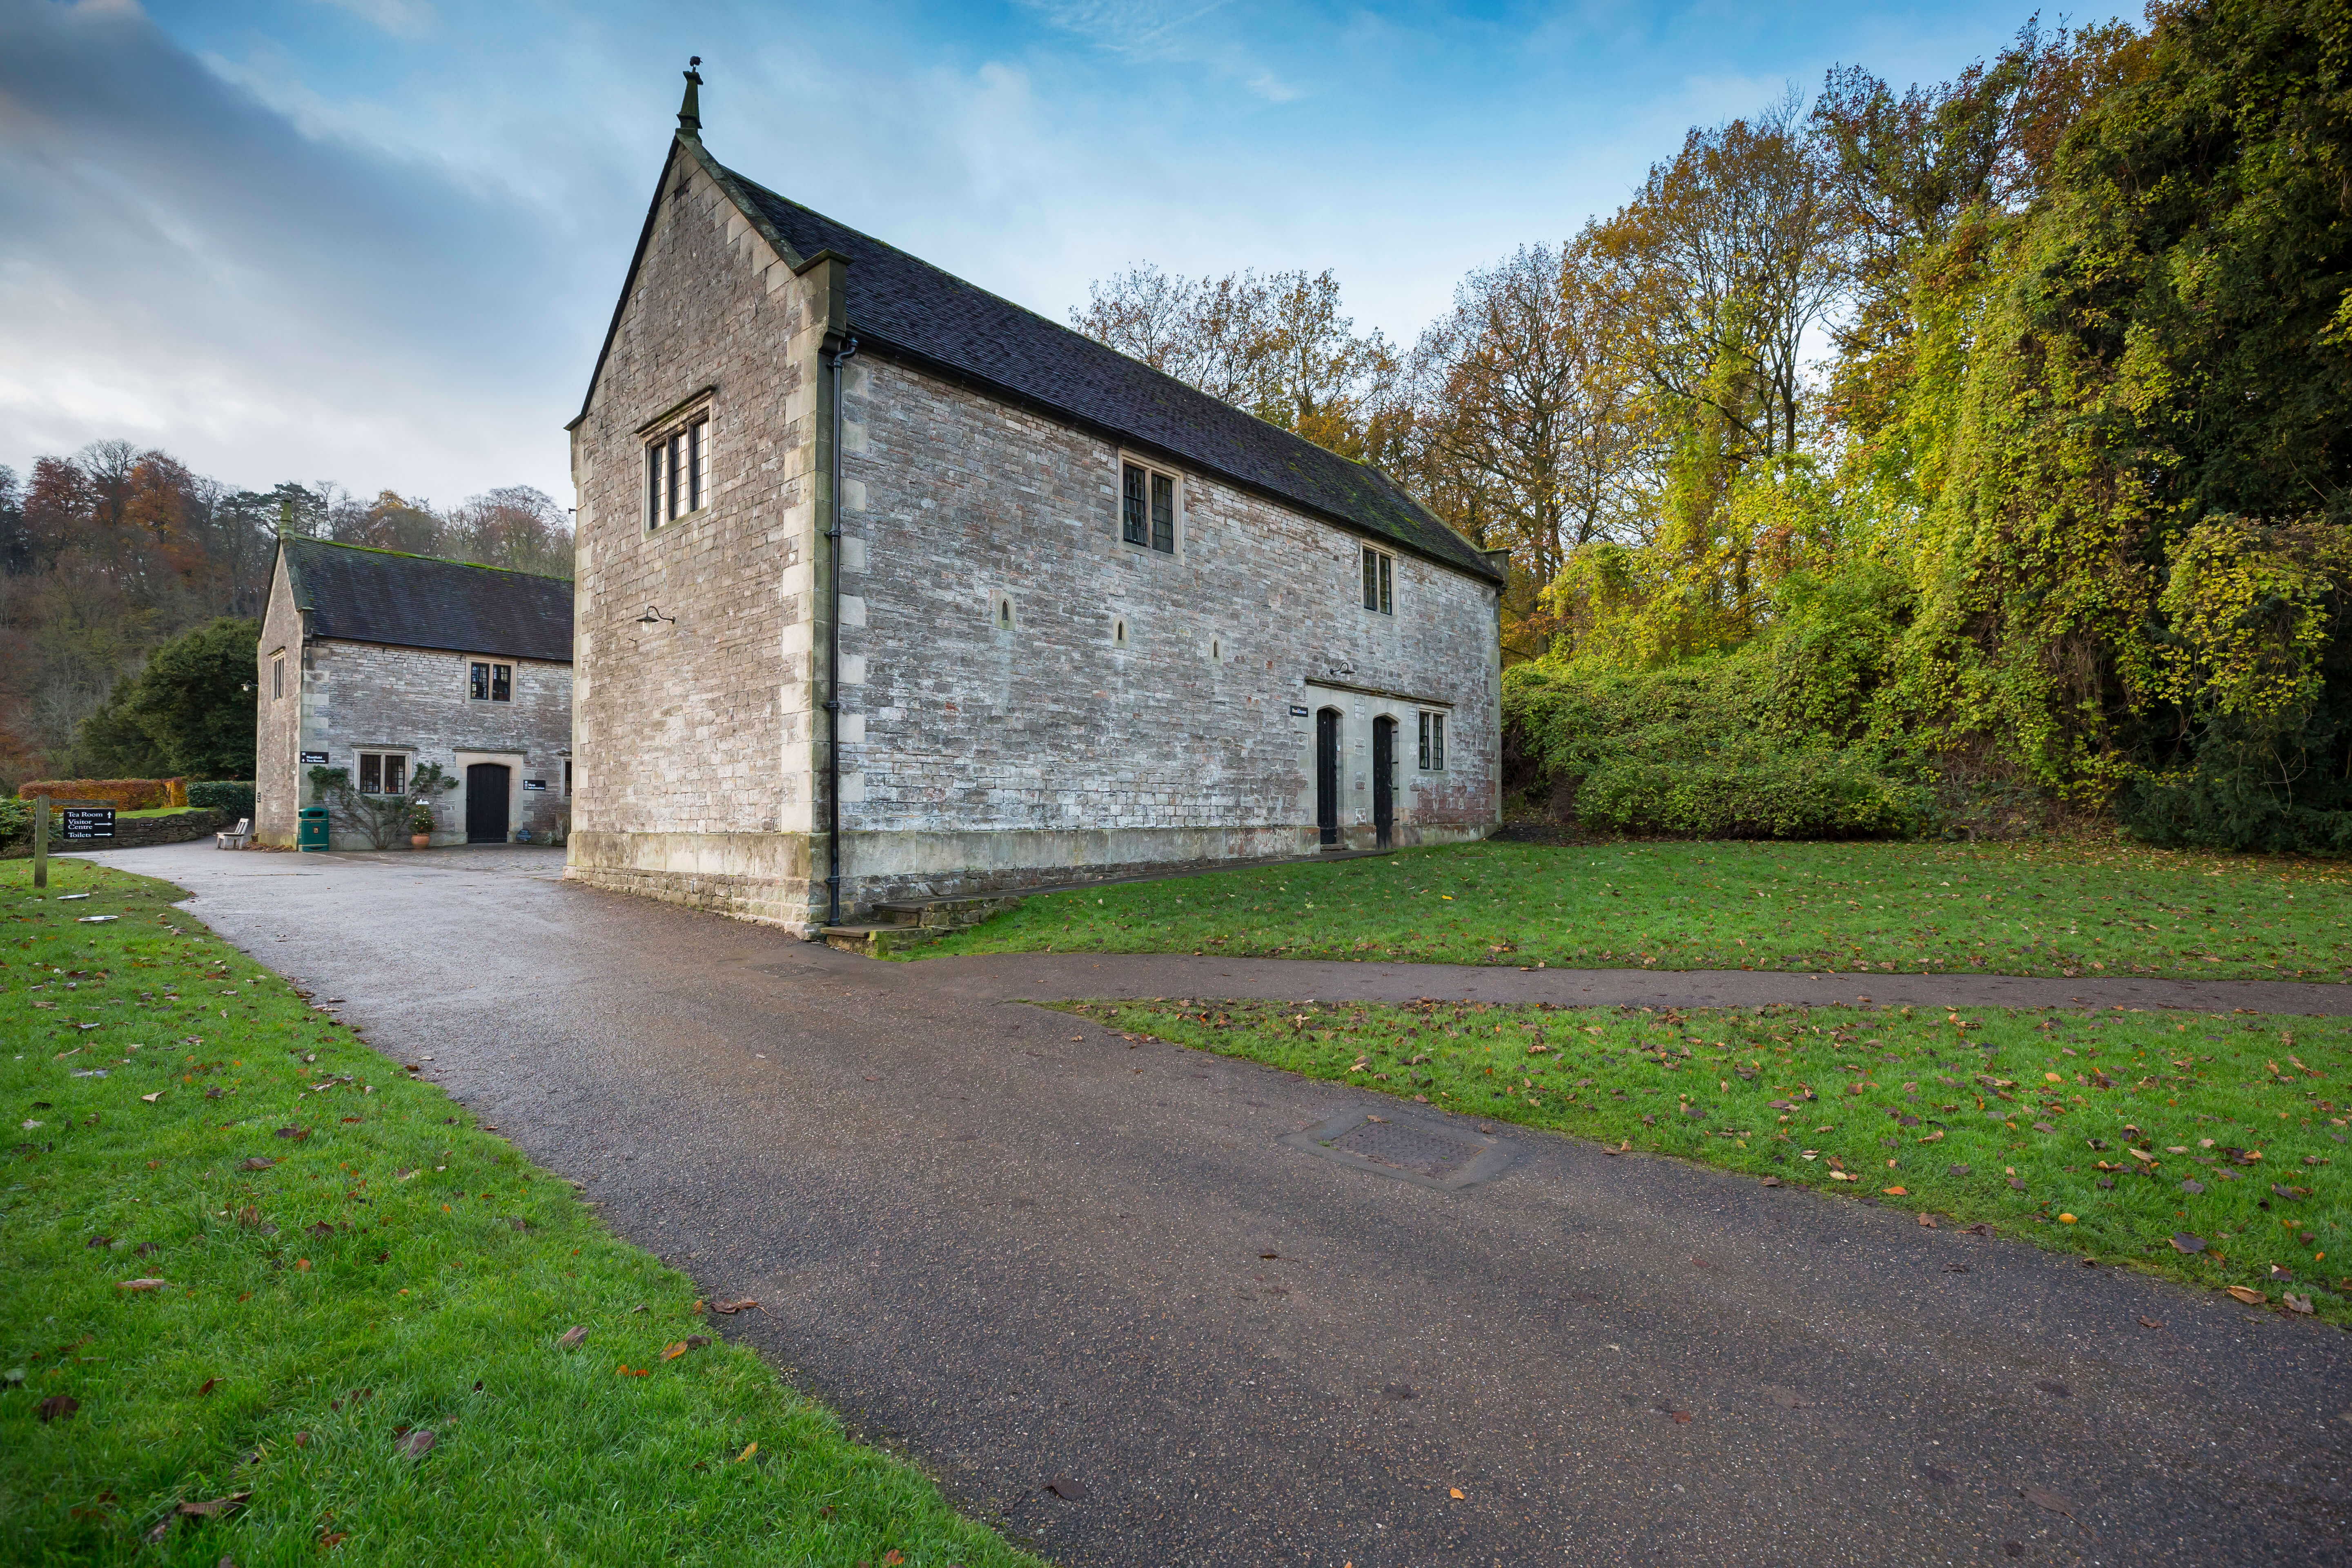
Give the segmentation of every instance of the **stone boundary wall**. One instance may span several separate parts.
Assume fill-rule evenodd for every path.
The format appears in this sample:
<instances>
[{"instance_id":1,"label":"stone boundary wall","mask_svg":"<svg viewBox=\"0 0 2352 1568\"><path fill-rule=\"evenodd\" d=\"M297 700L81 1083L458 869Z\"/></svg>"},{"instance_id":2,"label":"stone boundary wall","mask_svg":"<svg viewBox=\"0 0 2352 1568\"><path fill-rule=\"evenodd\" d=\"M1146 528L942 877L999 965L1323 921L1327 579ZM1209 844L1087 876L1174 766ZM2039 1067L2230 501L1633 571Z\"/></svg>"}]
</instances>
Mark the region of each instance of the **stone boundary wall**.
<instances>
[{"instance_id":1,"label":"stone boundary wall","mask_svg":"<svg viewBox=\"0 0 2352 1568\"><path fill-rule=\"evenodd\" d=\"M198 808L170 816L125 820L118 816L115 837L111 840L89 841L78 840L68 844L58 837L54 817L49 849L52 857L109 849L138 848L203 839L235 826L235 818L218 809ZM0 849L0 858L29 858L34 851L30 832ZM66 801L55 805L105 804Z\"/></svg>"}]
</instances>

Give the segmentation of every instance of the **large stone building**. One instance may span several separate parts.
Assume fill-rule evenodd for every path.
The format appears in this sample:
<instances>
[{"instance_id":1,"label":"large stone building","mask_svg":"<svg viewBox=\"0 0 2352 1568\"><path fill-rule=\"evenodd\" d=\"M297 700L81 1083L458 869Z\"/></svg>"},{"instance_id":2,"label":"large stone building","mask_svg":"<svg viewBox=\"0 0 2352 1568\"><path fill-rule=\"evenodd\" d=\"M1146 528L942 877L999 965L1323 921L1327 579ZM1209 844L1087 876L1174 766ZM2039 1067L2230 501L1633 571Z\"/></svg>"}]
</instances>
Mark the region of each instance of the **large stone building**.
<instances>
[{"instance_id":1,"label":"large stone building","mask_svg":"<svg viewBox=\"0 0 2352 1568\"><path fill-rule=\"evenodd\" d=\"M508 841L522 829L543 840L567 821L572 778L572 584L558 579L327 542L289 539L278 551L258 648L256 837L265 845L295 843L299 806L315 804L311 769L340 767L358 791L397 797L426 763L436 763L461 786L436 802L436 845ZM334 847L370 847L350 822L337 822Z\"/></svg>"},{"instance_id":2,"label":"large stone building","mask_svg":"<svg viewBox=\"0 0 2352 1568\"><path fill-rule=\"evenodd\" d=\"M1499 568L1374 469L1346 460L734 174L704 149L691 74L687 101L572 438L578 505L574 739L581 761L568 876L806 929L887 900L953 895L1161 867L1477 838L1498 821Z\"/></svg>"}]
</instances>

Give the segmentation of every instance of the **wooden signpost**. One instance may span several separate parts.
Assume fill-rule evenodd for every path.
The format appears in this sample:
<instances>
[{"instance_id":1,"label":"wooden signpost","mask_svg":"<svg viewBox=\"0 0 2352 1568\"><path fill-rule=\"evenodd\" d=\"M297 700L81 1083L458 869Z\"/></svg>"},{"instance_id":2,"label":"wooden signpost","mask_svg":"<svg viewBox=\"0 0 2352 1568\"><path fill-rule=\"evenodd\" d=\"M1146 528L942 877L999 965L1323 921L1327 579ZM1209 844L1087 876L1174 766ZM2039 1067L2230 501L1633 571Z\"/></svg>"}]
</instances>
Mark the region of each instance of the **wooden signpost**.
<instances>
[{"instance_id":1,"label":"wooden signpost","mask_svg":"<svg viewBox=\"0 0 2352 1568\"><path fill-rule=\"evenodd\" d=\"M47 886L47 868L49 816L49 799L44 795L36 797L34 818L34 887L44 889Z\"/></svg>"}]
</instances>

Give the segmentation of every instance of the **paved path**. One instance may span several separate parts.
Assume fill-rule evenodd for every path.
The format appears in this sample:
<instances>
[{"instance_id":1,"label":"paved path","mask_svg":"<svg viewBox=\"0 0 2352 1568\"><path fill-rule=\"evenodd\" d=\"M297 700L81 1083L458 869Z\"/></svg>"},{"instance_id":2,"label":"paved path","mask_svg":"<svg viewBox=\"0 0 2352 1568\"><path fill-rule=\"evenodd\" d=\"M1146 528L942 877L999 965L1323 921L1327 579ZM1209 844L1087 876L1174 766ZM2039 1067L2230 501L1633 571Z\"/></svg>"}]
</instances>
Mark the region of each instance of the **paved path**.
<instances>
[{"instance_id":1,"label":"paved path","mask_svg":"<svg viewBox=\"0 0 2352 1568\"><path fill-rule=\"evenodd\" d=\"M1499 1180L1451 1193L1381 1179L1283 1148L1278 1137L1341 1111L1395 1103L1164 1045L1136 1046L1069 1017L994 998L1184 973L1158 994L1276 986L1256 963L1183 968L1086 960L876 964L760 929L561 883L551 857L523 850L294 857L174 847L105 857L193 889L194 911L264 962L335 995L387 1050L429 1054L448 1089L548 1165L584 1181L617 1228L689 1270L708 1294L752 1294L767 1306L727 1324L866 1434L918 1456L959 1502L1062 1563L1153 1564L1910 1563L2055 1561L2138 1564L2343 1562L2352 1474L2352 1336L2011 1244L1918 1228L1910 1215L1531 1134ZM1480 985L1589 985L1556 999L1623 1000L1609 975L1478 972ZM1444 994L1405 966L1281 966L1316 989L1350 976ZM1725 978L1643 974L1637 983L1684 1000ZM1057 1474L1085 1483L1076 1502L1039 1489Z\"/></svg>"}]
</instances>

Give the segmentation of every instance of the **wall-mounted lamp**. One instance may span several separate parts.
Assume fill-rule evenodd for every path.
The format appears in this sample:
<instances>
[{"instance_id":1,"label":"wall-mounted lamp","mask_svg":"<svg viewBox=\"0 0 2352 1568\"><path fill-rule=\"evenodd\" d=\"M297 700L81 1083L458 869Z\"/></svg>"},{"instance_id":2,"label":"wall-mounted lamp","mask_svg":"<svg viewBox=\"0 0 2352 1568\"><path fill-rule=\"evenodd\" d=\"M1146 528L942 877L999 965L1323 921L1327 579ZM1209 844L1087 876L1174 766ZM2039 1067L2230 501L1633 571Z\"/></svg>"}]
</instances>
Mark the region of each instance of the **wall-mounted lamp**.
<instances>
[{"instance_id":1,"label":"wall-mounted lamp","mask_svg":"<svg viewBox=\"0 0 2352 1568\"><path fill-rule=\"evenodd\" d=\"M675 625L676 617L663 615L658 611L657 606L649 604L645 612L637 620L636 624L647 626L652 626L665 622Z\"/></svg>"},{"instance_id":2,"label":"wall-mounted lamp","mask_svg":"<svg viewBox=\"0 0 2352 1568\"><path fill-rule=\"evenodd\" d=\"M1351 662L1344 661L1327 667L1329 679L1337 679L1354 676L1357 672Z\"/></svg>"}]
</instances>

